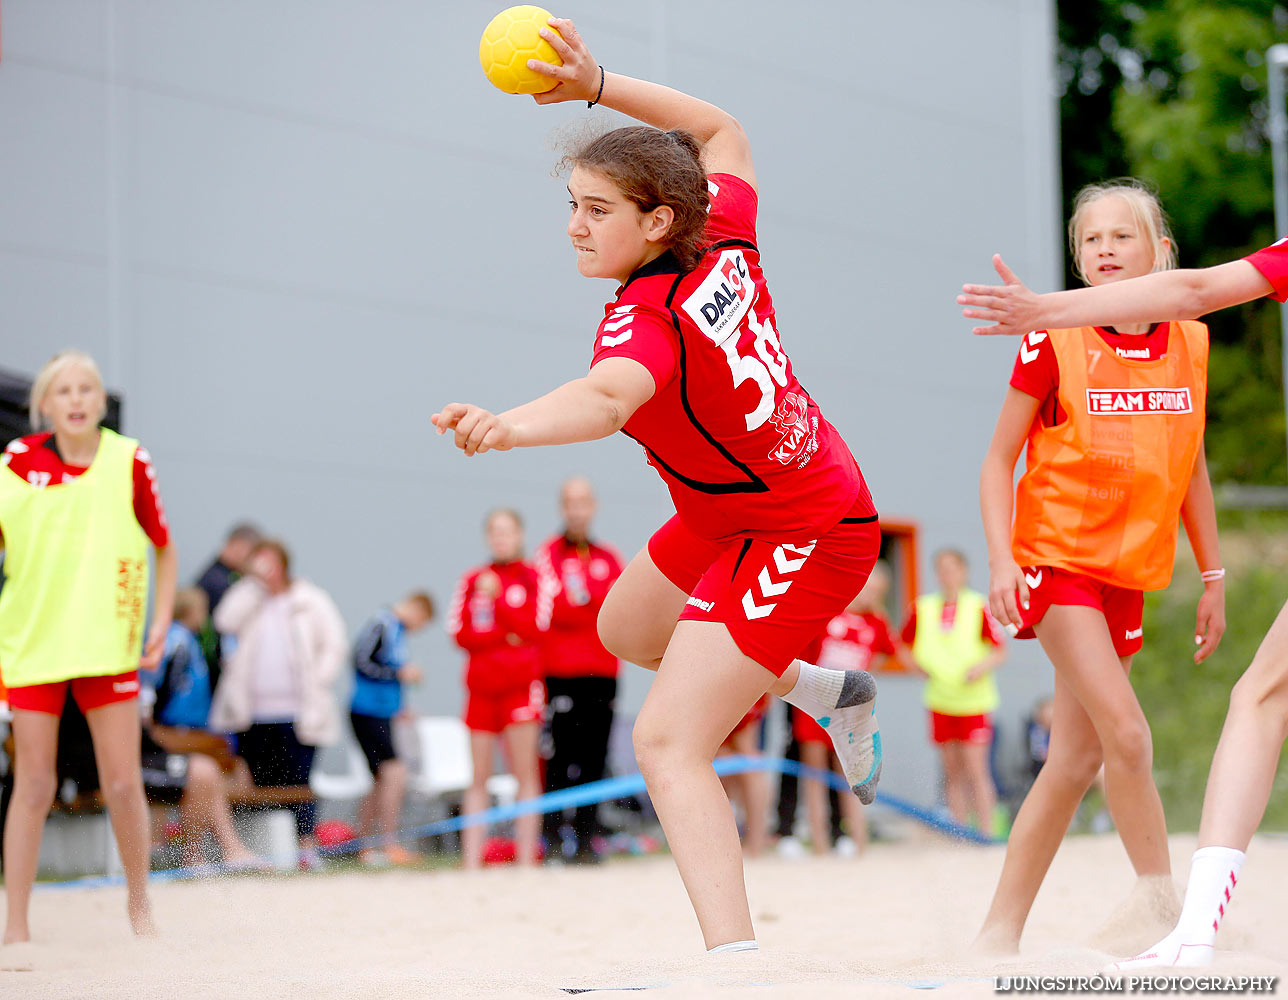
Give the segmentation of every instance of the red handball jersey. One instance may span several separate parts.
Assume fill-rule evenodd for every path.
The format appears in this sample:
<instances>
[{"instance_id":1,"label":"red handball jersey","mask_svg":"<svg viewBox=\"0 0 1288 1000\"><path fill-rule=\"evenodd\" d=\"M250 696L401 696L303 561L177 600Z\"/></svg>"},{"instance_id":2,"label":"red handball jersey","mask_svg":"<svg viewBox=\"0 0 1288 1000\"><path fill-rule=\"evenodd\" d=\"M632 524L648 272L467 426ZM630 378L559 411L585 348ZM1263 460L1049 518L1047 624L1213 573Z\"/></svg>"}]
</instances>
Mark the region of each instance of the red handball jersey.
<instances>
[{"instance_id":1,"label":"red handball jersey","mask_svg":"<svg viewBox=\"0 0 1288 1000\"><path fill-rule=\"evenodd\" d=\"M830 669L843 670L869 670L876 654L894 655L896 651L895 642L888 623L883 616L869 612L856 614L846 611L831 620L824 635L814 642L802 655L804 660Z\"/></svg>"},{"instance_id":2,"label":"red handball jersey","mask_svg":"<svg viewBox=\"0 0 1288 1000\"><path fill-rule=\"evenodd\" d=\"M1254 266L1273 286L1271 297L1282 303L1288 300L1288 237L1283 237L1275 243L1244 258Z\"/></svg>"},{"instance_id":3,"label":"red handball jersey","mask_svg":"<svg viewBox=\"0 0 1288 1000\"><path fill-rule=\"evenodd\" d=\"M815 538L846 516L873 516L876 509L850 450L797 379L779 340L773 303L761 269L756 240L757 193L742 179L722 173L709 176L710 208L706 236L710 242L696 268L684 273L672 255L666 253L635 272L619 290L597 331L592 366L608 357L626 357L645 365L654 378L656 394L633 414L623 430L645 448L649 460L666 482L682 522L697 535L720 543L744 536L764 540Z\"/></svg>"},{"instance_id":4,"label":"red handball jersey","mask_svg":"<svg viewBox=\"0 0 1288 1000\"><path fill-rule=\"evenodd\" d=\"M1052 347L1046 331L1034 331L1022 338L1010 381L1010 386L1041 401L1040 414L1043 426L1053 426L1063 422L1065 414L1058 401L1059 369L1055 351ZM1112 327L1096 327L1097 332L1104 341L1106 351L1113 351L1121 357L1136 360L1157 360L1166 354L1169 340L1170 323L1156 323L1143 335L1123 335Z\"/></svg>"},{"instance_id":5,"label":"red handball jersey","mask_svg":"<svg viewBox=\"0 0 1288 1000\"><path fill-rule=\"evenodd\" d=\"M618 676L619 660L604 647L598 636L597 617L609 590L622 572L623 562L615 549L595 542L576 544L561 534L550 539L535 552L533 561L544 586L552 598L552 613L544 644L544 672L547 677Z\"/></svg>"},{"instance_id":6,"label":"red handball jersey","mask_svg":"<svg viewBox=\"0 0 1288 1000\"><path fill-rule=\"evenodd\" d=\"M44 432L12 440L0 457L0 465L7 465L11 471L36 487L72 482L87 471L87 467L73 466L65 463L57 451L52 433ZM149 453L141 445L135 452L133 472L133 506L137 521L153 545L159 548L169 545L169 529Z\"/></svg>"},{"instance_id":7,"label":"red handball jersey","mask_svg":"<svg viewBox=\"0 0 1288 1000\"><path fill-rule=\"evenodd\" d=\"M802 655L806 661L834 670L868 670L872 668L872 659L879 653L894 657L894 635L890 635L890 624L880 615L870 612L854 615L848 611L843 611L827 624L827 630Z\"/></svg>"},{"instance_id":8,"label":"red handball jersey","mask_svg":"<svg viewBox=\"0 0 1288 1000\"><path fill-rule=\"evenodd\" d=\"M525 690L542 676L541 644L550 620L551 605L549 592L542 586L535 569L526 561L476 567L463 576L454 595L448 618L448 633L459 646L469 653L464 679L467 689L474 694L496 696L517 690ZM489 572L499 579L499 593L493 597L479 587L480 579Z\"/></svg>"}]
</instances>

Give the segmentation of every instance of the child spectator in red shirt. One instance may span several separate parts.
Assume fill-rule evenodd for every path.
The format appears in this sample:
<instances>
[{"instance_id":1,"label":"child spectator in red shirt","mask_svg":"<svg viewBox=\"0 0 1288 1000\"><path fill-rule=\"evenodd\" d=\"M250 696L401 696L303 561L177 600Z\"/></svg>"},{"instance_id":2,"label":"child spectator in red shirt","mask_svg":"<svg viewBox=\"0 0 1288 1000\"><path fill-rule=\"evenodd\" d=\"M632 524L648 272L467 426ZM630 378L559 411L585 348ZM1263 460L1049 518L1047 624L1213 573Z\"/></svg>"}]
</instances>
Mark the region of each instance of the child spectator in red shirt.
<instances>
[{"instance_id":1,"label":"child spectator in red shirt","mask_svg":"<svg viewBox=\"0 0 1288 1000\"><path fill-rule=\"evenodd\" d=\"M487 785L499 739L503 739L511 767L519 783L519 799L534 798L540 794L537 749L544 702L541 649L551 612L550 595L540 583L536 570L523 559L523 524L518 512L501 508L488 513L484 527L492 561L465 573L457 589L447 622L450 636L469 654L465 675L467 697L464 718L470 734L474 778L464 797L464 814L482 812L488 801ZM536 863L539 817L527 814L515 820L518 863L528 865ZM463 865L470 869L481 867L484 828L476 825L463 830Z\"/></svg>"}]
</instances>

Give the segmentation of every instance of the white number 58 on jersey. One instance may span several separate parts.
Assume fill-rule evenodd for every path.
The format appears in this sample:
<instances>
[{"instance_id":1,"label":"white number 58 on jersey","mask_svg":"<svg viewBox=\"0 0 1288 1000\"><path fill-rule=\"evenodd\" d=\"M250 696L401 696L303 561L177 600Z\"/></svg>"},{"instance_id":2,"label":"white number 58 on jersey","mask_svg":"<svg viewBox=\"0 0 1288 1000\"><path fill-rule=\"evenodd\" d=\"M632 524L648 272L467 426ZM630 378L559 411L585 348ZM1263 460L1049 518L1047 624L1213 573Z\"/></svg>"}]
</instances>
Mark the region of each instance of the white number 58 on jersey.
<instances>
[{"instance_id":1,"label":"white number 58 on jersey","mask_svg":"<svg viewBox=\"0 0 1288 1000\"><path fill-rule=\"evenodd\" d=\"M683 303L683 308L702 332L723 351L732 373L735 388L751 379L760 388L760 398L756 407L746 415L746 428L753 431L768 421L774 412L775 386L786 387L788 381L786 357L783 353L771 318L763 322L757 318L753 305L756 292L744 254L736 248L722 251L717 265L702 283ZM744 328L752 333L752 354L740 355L739 346Z\"/></svg>"}]
</instances>

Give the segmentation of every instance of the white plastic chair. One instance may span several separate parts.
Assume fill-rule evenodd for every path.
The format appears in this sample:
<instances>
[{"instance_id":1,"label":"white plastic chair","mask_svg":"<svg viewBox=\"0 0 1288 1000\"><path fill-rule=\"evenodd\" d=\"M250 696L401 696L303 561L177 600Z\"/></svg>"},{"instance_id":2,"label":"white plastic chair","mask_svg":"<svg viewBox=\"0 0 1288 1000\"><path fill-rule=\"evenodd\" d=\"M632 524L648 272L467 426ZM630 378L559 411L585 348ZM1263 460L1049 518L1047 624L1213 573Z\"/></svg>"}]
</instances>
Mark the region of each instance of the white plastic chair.
<instances>
[{"instance_id":1,"label":"white plastic chair","mask_svg":"<svg viewBox=\"0 0 1288 1000\"><path fill-rule=\"evenodd\" d=\"M519 785L518 779L510 774L504 773L491 776L486 783L487 790L498 806L512 805L517 801Z\"/></svg>"},{"instance_id":2,"label":"white plastic chair","mask_svg":"<svg viewBox=\"0 0 1288 1000\"><path fill-rule=\"evenodd\" d=\"M345 741L337 748L342 755L344 769L336 774L323 770L322 761L337 754L319 754L310 775L309 784L314 794L320 799L339 801L360 799L367 795L373 787L373 780L365 759L357 745L351 741Z\"/></svg>"},{"instance_id":3,"label":"white plastic chair","mask_svg":"<svg viewBox=\"0 0 1288 1000\"><path fill-rule=\"evenodd\" d=\"M417 749L415 770L409 781L410 789L428 798L438 798L451 793L459 793L470 785L472 778L472 763L468 731L462 720L452 717L429 716L418 718L415 723Z\"/></svg>"},{"instance_id":4,"label":"white plastic chair","mask_svg":"<svg viewBox=\"0 0 1288 1000\"><path fill-rule=\"evenodd\" d=\"M428 716L417 718L415 725L417 747L416 766L409 782L411 790L427 798L436 799L462 792L472 783L473 763L468 730L463 721L456 717ZM512 804L517 798L518 781L513 775L497 774L488 779L487 790L498 804Z\"/></svg>"}]
</instances>

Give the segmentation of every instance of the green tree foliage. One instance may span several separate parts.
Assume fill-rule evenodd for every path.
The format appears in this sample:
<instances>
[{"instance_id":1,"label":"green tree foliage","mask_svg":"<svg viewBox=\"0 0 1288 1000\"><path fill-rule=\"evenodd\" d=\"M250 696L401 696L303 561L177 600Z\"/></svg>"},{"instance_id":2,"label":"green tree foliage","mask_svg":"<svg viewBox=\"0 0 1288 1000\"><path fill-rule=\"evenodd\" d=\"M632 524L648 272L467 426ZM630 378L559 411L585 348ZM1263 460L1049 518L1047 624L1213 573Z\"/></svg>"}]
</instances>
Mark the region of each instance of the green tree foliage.
<instances>
[{"instance_id":1,"label":"green tree foliage","mask_svg":"<svg viewBox=\"0 0 1288 1000\"><path fill-rule=\"evenodd\" d=\"M1178 572L1169 590L1147 595L1145 613L1145 645L1133 663L1132 681L1153 733L1156 782L1164 804L1170 830L1197 830L1210 764L1228 707L1230 690L1249 664L1285 598L1283 568L1265 564L1260 555L1282 541L1285 524L1280 516L1274 524L1251 524L1235 532L1228 518L1223 518L1222 535L1235 549L1247 552L1246 566L1231 566L1226 580L1228 629L1217 652L1203 665L1193 664L1195 611L1201 588L1193 563ZM1283 753L1262 829L1288 829L1288 749Z\"/></svg>"},{"instance_id":2,"label":"green tree foliage","mask_svg":"<svg viewBox=\"0 0 1288 1000\"><path fill-rule=\"evenodd\" d=\"M1063 179L1068 201L1085 183L1130 173L1155 185L1170 215L1184 266L1207 266L1244 255L1275 239L1267 114L1265 49L1288 38L1288 9L1269 0L1062 0L1058 3ZM1212 316L1208 453L1214 479L1282 483L1287 475L1278 305L1264 301Z\"/></svg>"}]
</instances>

